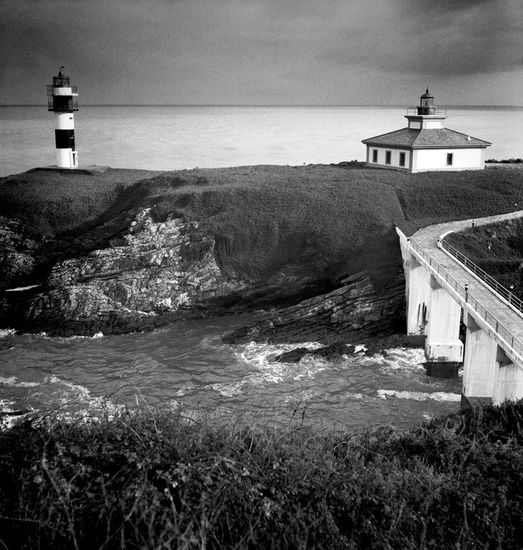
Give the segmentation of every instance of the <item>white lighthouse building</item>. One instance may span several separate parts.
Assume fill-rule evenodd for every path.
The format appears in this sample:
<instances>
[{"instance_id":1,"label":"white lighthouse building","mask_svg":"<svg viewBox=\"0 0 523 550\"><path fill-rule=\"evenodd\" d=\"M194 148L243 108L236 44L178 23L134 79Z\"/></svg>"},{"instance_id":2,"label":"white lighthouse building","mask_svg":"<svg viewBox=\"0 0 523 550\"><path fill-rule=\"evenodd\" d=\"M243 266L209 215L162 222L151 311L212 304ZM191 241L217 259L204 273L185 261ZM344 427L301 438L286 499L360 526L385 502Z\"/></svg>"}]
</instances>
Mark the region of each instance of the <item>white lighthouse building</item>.
<instances>
[{"instance_id":1,"label":"white lighthouse building","mask_svg":"<svg viewBox=\"0 0 523 550\"><path fill-rule=\"evenodd\" d=\"M471 170L484 169L485 161L485 150L491 143L444 127L443 123L447 116L446 110L435 106L433 97L428 90L421 96L419 106L408 108L406 116L409 127L362 140L367 149L366 161L368 166L397 169L410 172Z\"/></svg>"},{"instance_id":2,"label":"white lighthouse building","mask_svg":"<svg viewBox=\"0 0 523 550\"><path fill-rule=\"evenodd\" d=\"M77 86L70 86L70 77L64 75L63 67L61 67L57 76L53 76L53 84L47 86L48 102L48 111L53 111L55 114L55 133L56 155L56 163L58 167L73 169L78 168L78 156L75 146L74 121L74 111L78 111L77 92Z\"/></svg>"}]
</instances>

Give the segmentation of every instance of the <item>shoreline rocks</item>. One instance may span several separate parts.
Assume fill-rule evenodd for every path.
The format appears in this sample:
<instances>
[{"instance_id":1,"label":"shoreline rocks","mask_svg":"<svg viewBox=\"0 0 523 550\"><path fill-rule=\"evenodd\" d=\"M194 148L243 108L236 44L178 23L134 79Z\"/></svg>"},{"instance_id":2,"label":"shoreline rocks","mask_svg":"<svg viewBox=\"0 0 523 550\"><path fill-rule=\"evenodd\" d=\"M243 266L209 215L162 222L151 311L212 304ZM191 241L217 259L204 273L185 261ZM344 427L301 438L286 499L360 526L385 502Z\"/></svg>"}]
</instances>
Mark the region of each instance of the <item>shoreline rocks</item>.
<instances>
[{"instance_id":1,"label":"shoreline rocks","mask_svg":"<svg viewBox=\"0 0 523 550\"><path fill-rule=\"evenodd\" d=\"M263 320L252 323L227 335L222 339L226 343L245 343L251 341L266 341L272 343L315 341L330 344L340 341L353 341L382 336L387 336L402 331L404 324L404 315L405 307L403 271L399 269L396 279L381 286L375 285L367 272L360 272L343 279L340 287L331 292L311 298L267 316Z\"/></svg>"},{"instance_id":2,"label":"shoreline rocks","mask_svg":"<svg viewBox=\"0 0 523 550\"><path fill-rule=\"evenodd\" d=\"M265 313L259 322L223 339L232 343L243 340L300 341L313 339L329 344L341 338L364 337L392 334L400 326L404 304L403 273L399 270L396 278L384 285L376 285L368 273L362 271L341 280L335 289L325 281L316 281L303 275L303 269L282 271L263 282L226 275L216 261L214 236L198 222L168 216L164 221L154 221L150 208L144 208L112 223L111 227L98 228L70 242L44 243L44 247L53 250L53 255L47 258L34 242L29 248L16 234L23 233L22 225L6 225L5 240L34 253L41 263L51 262L49 272L39 280L19 279L4 281L4 288L9 281L15 284L28 280L39 284L26 290L10 291L6 287L0 297L0 322L5 326L31 332L43 331L50 335L93 335L99 332L110 334L149 330L177 320L252 311L287 303L292 305L280 308L276 315ZM67 251L68 256L51 263L60 248ZM108 241L101 236L106 232L112 236ZM31 256L33 268L37 261ZM4 262L9 263L9 257L4 256Z\"/></svg>"},{"instance_id":3,"label":"shoreline rocks","mask_svg":"<svg viewBox=\"0 0 523 550\"><path fill-rule=\"evenodd\" d=\"M387 355L386 350L399 347L406 348L424 348L424 337L414 338L400 334L395 334L381 338L371 338L364 341L363 346L357 346L340 341L332 344L314 349L303 347L299 347L289 351L279 354L270 360L274 362L291 363L297 363L306 357L317 357L332 361L351 355L359 354L371 357L378 354Z\"/></svg>"}]
</instances>

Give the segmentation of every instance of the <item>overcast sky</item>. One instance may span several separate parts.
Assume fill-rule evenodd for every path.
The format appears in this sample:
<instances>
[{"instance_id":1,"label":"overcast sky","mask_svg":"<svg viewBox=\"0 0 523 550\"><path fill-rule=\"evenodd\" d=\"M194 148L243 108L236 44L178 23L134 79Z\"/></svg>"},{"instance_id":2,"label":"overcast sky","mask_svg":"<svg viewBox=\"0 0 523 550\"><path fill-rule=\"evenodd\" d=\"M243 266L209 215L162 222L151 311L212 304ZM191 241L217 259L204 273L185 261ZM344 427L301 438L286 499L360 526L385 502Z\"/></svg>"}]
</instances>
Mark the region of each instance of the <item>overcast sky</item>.
<instances>
[{"instance_id":1,"label":"overcast sky","mask_svg":"<svg viewBox=\"0 0 523 550\"><path fill-rule=\"evenodd\" d=\"M399 105L415 103L428 85L440 105L523 105L523 0L0 0L0 104L45 104L45 88L61 64L79 87L81 104L267 104Z\"/></svg>"}]
</instances>

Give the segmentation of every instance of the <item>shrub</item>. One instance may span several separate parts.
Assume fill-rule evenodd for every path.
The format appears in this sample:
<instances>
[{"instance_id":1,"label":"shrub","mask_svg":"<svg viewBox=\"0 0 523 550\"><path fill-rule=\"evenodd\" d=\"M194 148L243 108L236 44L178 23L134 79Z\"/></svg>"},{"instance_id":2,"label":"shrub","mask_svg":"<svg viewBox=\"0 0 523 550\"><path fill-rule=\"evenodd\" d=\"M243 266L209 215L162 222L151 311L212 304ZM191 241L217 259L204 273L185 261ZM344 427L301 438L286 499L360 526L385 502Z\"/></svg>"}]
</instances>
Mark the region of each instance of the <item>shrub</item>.
<instances>
[{"instance_id":1,"label":"shrub","mask_svg":"<svg viewBox=\"0 0 523 550\"><path fill-rule=\"evenodd\" d=\"M457 413L406 432L381 427L359 434L315 433L295 425L285 430L248 427L239 423L227 425L184 419L182 413L142 411L85 423L33 419L0 433L0 540L6 548L313 548L519 548L523 530L520 520L523 504L523 402Z\"/></svg>"}]
</instances>

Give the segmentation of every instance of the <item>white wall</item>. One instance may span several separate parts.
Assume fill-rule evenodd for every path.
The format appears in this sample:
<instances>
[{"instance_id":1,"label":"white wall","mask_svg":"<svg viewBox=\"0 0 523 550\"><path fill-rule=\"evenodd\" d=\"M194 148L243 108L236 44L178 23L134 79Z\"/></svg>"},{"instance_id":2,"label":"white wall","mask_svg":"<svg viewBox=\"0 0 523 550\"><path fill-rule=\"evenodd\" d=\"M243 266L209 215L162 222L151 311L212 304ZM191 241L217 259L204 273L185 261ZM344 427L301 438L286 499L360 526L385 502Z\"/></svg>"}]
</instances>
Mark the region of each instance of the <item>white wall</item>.
<instances>
[{"instance_id":1,"label":"white wall","mask_svg":"<svg viewBox=\"0 0 523 550\"><path fill-rule=\"evenodd\" d=\"M370 165L399 168L406 169L408 170L410 166L410 151L405 149L406 150L390 149L373 146L367 146L367 151L368 153L367 160ZM386 151L391 151L391 165L385 163L386 155ZM405 165L401 167L399 161L401 152L405 153ZM373 150L378 150L378 158L376 163L373 162Z\"/></svg>"},{"instance_id":2,"label":"white wall","mask_svg":"<svg viewBox=\"0 0 523 550\"><path fill-rule=\"evenodd\" d=\"M55 112L55 129L74 129L74 117L73 113L65 112L67 113Z\"/></svg>"},{"instance_id":3,"label":"white wall","mask_svg":"<svg viewBox=\"0 0 523 550\"><path fill-rule=\"evenodd\" d=\"M441 119L432 120L428 119L430 120L425 120L424 119L423 128L428 129L436 129L443 128L443 120Z\"/></svg>"},{"instance_id":4,"label":"white wall","mask_svg":"<svg viewBox=\"0 0 523 550\"><path fill-rule=\"evenodd\" d=\"M78 157L77 152L69 148L65 149L56 149L56 163L58 167L63 168L78 168Z\"/></svg>"},{"instance_id":5,"label":"white wall","mask_svg":"<svg viewBox=\"0 0 523 550\"><path fill-rule=\"evenodd\" d=\"M471 169L484 169L484 148L456 149L452 149L424 149L416 150L414 154L412 172L428 170L436 170L453 171ZM453 165L447 166L447 154L453 154Z\"/></svg>"}]
</instances>

